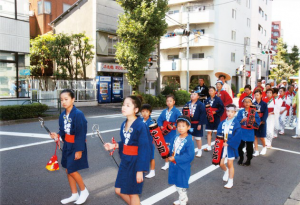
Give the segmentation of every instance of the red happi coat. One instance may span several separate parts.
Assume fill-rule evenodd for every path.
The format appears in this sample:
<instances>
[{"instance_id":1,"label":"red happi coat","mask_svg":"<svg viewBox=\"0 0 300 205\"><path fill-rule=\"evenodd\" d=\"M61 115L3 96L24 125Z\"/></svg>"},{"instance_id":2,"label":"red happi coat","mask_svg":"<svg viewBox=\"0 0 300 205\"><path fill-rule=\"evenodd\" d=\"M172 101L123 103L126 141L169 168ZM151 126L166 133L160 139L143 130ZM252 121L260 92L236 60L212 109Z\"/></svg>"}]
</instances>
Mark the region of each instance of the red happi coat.
<instances>
[{"instance_id":1,"label":"red happi coat","mask_svg":"<svg viewBox=\"0 0 300 205\"><path fill-rule=\"evenodd\" d=\"M220 118L220 121L222 121L226 119L227 118L226 111L226 106L232 103L233 103L233 101L229 94L224 90L222 90L218 93L217 91L216 94L222 101L224 105L224 110L225 110Z\"/></svg>"}]
</instances>

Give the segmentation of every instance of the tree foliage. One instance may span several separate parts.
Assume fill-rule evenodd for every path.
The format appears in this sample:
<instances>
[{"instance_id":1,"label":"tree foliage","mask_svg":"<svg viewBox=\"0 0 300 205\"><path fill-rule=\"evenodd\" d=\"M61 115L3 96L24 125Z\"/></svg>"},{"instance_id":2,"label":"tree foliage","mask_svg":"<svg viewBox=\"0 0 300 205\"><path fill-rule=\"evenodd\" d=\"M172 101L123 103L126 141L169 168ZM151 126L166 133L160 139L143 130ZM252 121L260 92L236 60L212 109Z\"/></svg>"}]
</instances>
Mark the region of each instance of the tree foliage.
<instances>
[{"instance_id":1,"label":"tree foliage","mask_svg":"<svg viewBox=\"0 0 300 205\"><path fill-rule=\"evenodd\" d=\"M277 55L276 54L273 58L274 60L273 64L274 64L278 67L276 67L271 70L271 74L269 77L272 79L276 79L278 83L279 82L284 79L287 79L295 73L295 71L292 66L288 65L288 64L285 60L284 56L287 51L286 50L284 47L283 41L281 37L280 39L279 37L277 47L278 50Z\"/></svg>"},{"instance_id":2,"label":"tree foliage","mask_svg":"<svg viewBox=\"0 0 300 205\"><path fill-rule=\"evenodd\" d=\"M155 49L155 45L159 43L159 37L165 33L167 28L167 24L165 20L165 15L168 10L168 0L117 0L118 4L124 9L124 14L119 16L119 23L117 33L121 40L116 46L116 58L119 64L129 71L126 76L131 86L136 90L144 73L144 68L146 65L151 52Z\"/></svg>"}]
</instances>

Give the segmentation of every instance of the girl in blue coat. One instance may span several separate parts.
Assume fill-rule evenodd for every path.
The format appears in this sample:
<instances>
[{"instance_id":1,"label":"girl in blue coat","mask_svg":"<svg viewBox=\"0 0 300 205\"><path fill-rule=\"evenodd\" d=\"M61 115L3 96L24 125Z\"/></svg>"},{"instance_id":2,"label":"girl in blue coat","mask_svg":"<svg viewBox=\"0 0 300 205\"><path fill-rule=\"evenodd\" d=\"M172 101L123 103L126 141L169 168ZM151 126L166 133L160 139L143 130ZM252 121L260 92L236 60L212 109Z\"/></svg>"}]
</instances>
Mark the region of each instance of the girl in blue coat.
<instances>
[{"instance_id":1,"label":"girl in blue coat","mask_svg":"<svg viewBox=\"0 0 300 205\"><path fill-rule=\"evenodd\" d=\"M247 122L248 112L250 111L250 107L252 104L252 98L251 96L247 96L242 100L244 107L244 108L239 110L239 111L236 118L240 122L242 130L242 137L240 145L238 149L240 158L238 162L239 165L249 166L251 164L252 154L253 156L253 151L254 133L254 128L247 128ZM244 154L243 149L246 144L247 160L245 163L243 163L244 159ZM259 116L256 111L255 116L255 123L260 124L260 120Z\"/></svg>"},{"instance_id":2,"label":"girl in blue coat","mask_svg":"<svg viewBox=\"0 0 300 205\"><path fill-rule=\"evenodd\" d=\"M234 159L238 158L239 154L238 153L238 148L240 144L241 140L241 127L239 121L235 118L236 110L237 110L236 105L232 104L230 104L226 106L226 110L227 118L219 124L217 134L217 136L221 136L225 138L224 145L222 154L222 158L220 164L221 169L224 171L223 180L224 181L228 181L228 182L224 187L229 189L233 187L234 168L233 163ZM225 163L225 158L227 158L228 169L226 166Z\"/></svg>"},{"instance_id":3,"label":"girl in blue coat","mask_svg":"<svg viewBox=\"0 0 300 205\"><path fill-rule=\"evenodd\" d=\"M170 133L165 136L164 137L166 143L169 144L173 141L176 134L176 122L177 118L181 115L180 111L175 107L175 99L174 95L168 95L166 101L166 103L168 107L167 109L164 109L157 120L158 126L162 129L164 128L164 124L171 123L173 123L174 124L173 129ZM166 170L170 167L169 166L168 158L165 159L165 165L160 169L164 170Z\"/></svg>"},{"instance_id":4,"label":"girl in blue coat","mask_svg":"<svg viewBox=\"0 0 300 205\"><path fill-rule=\"evenodd\" d=\"M121 126L120 133L121 141L115 144L107 143L104 145L106 150L111 150L115 148L119 149L121 161L115 185L115 191L127 204L134 205L140 205L140 199L138 195L142 193L143 181L143 177L144 173L149 171L150 154L150 150L149 133L144 123L142 118L136 115L140 112L141 106L141 102L139 98L135 96L130 96L125 98L122 108L122 114L128 118L123 122Z\"/></svg>"},{"instance_id":5,"label":"girl in blue coat","mask_svg":"<svg viewBox=\"0 0 300 205\"><path fill-rule=\"evenodd\" d=\"M188 132L191 127L191 122L189 117L185 116L180 116L177 120L177 129L180 135L176 135L175 139L171 142L170 151L173 155L168 160L172 162L170 166L168 180L169 184L175 184L177 190L179 194L179 200L174 202L173 204L180 205L184 205L188 202L187 192L187 188L190 188L188 183L191 173L191 163L194 158L194 143L192 137Z\"/></svg>"},{"instance_id":6,"label":"girl in blue coat","mask_svg":"<svg viewBox=\"0 0 300 205\"><path fill-rule=\"evenodd\" d=\"M201 140L203 136L203 125L205 125L207 120L206 119L206 114L205 107L203 103L199 101L199 93L197 93L194 91L192 91L191 96L191 101L187 102L184 107L188 107L190 112L191 124L191 129L192 127L193 131L187 133L191 134L195 139L197 144L198 150L196 157L201 157L202 155L202 140Z\"/></svg>"},{"instance_id":7,"label":"girl in blue coat","mask_svg":"<svg viewBox=\"0 0 300 205\"><path fill-rule=\"evenodd\" d=\"M207 121L206 128L207 134L207 138L208 148L205 148L204 151L211 151L211 146L212 132L217 133L217 129L220 123L220 119L223 114L224 110L224 106L222 100L218 97L216 95L216 91L215 87L211 86L209 88L209 93L210 97L209 98L205 100L205 105L209 104L211 107L214 119L214 121L215 122L211 123Z\"/></svg>"},{"instance_id":8,"label":"girl in blue coat","mask_svg":"<svg viewBox=\"0 0 300 205\"><path fill-rule=\"evenodd\" d=\"M72 194L72 196L61 201L62 204L66 204L71 202L75 202L75 204L83 204L86 200L89 194L89 193L85 186L82 177L77 171L83 169L88 168L87 153L86 141L87 127L87 121L85 118L83 113L74 106L75 95L73 91L69 89L66 89L61 92L60 97L62 106L66 109L61 114L59 118L59 133L51 133L51 138L56 139L57 143L61 137L64 142L61 161L62 167L66 168L66 171L68 179ZM77 184L81 191L79 196L76 185Z\"/></svg>"}]
</instances>

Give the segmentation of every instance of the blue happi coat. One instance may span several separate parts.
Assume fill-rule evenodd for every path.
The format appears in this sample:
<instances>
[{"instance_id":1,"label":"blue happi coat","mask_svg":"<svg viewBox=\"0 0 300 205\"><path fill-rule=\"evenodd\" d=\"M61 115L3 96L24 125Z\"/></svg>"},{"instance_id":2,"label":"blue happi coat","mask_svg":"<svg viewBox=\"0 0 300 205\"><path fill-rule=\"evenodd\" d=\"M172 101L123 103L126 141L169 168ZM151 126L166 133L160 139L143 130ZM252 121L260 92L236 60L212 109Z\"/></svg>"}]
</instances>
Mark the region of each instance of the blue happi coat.
<instances>
[{"instance_id":1,"label":"blue happi coat","mask_svg":"<svg viewBox=\"0 0 300 205\"><path fill-rule=\"evenodd\" d=\"M62 167L66 168L69 174L77 171L83 169L88 168L87 151L86 141L87 127L87 121L84 114L79 110L74 105L67 119L66 110L62 112L59 118L59 131L58 133L64 142L62 154L62 159L61 161ZM75 135L74 143L70 143L65 141L65 134ZM82 156L80 160L75 160L75 153L82 150Z\"/></svg>"},{"instance_id":2,"label":"blue happi coat","mask_svg":"<svg viewBox=\"0 0 300 205\"><path fill-rule=\"evenodd\" d=\"M153 138L150 134L149 126L154 123L152 120L151 116L149 116L149 119L145 122L144 122L146 125L147 130L149 134L148 138L149 136L150 148L151 153L150 156L151 156L150 160L154 159L154 155L155 147L153 140Z\"/></svg>"},{"instance_id":3,"label":"blue happi coat","mask_svg":"<svg viewBox=\"0 0 300 205\"><path fill-rule=\"evenodd\" d=\"M264 114L263 115L260 119L262 123L263 122L265 123L260 125L258 130L255 130L255 136L260 138L264 138L266 137L267 127L268 108L268 107L267 103L261 100L260 103L257 103L256 101L252 104L256 106L256 110L261 110L259 111Z\"/></svg>"},{"instance_id":4,"label":"blue happi coat","mask_svg":"<svg viewBox=\"0 0 300 205\"><path fill-rule=\"evenodd\" d=\"M253 142L255 138L254 135L254 129L244 129L242 126L242 140L245 141L249 142ZM245 110L245 108L241 109L240 109L238 113L236 119L237 117L238 122L241 122L242 119L246 117L248 117L248 113ZM256 112L255 115L255 122L258 124L260 124L261 121L258 114ZM246 126L246 121L242 122L244 123L239 123L242 125Z\"/></svg>"},{"instance_id":5,"label":"blue happi coat","mask_svg":"<svg viewBox=\"0 0 300 205\"><path fill-rule=\"evenodd\" d=\"M193 128L193 130L191 133L189 130L189 134L196 137L203 137L203 125L207 123L206 112L204 104L198 100L193 106L194 107L194 111L193 113L191 108L192 106L192 101L190 101L187 103L186 103L184 107L189 107L190 113L191 116L190 116L192 123L191 128ZM201 125L201 129L199 130L197 130L197 126L200 125ZM193 121L198 121L198 123L193 123Z\"/></svg>"},{"instance_id":6,"label":"blue happi coat","mask_svg":"<svg viewBox=\"0 0 300 205\"><path fill-rule=\"evenodd\" d=\"M238 150L238 148L240 144L243 133L241 131L241 126L237 118L234 118L230 126L228 134L228 140L227 142L228 146L227 150L228 154L228 158L230 158L235 157L235 158L239 157ZM217 132L217 136L224 136L224 134L225 124L227 119L226 119L219 124Z\"/></svg>"},{"instance_id":7,"label":"blue happi coat","mask_svg":"<svg viewBox=\"0 0 300 205\"><path fill-rule=\"evenodd\" d=\"M181 143L178 149L176 150L175 157L174 156L176 163L170 162L169 170L168 183L170 184L174 184L178 187L183 188L188 188L189 186L188 182L191 174L191 162L193 161L195 153L194 148L194 143L191 135L189 134ZM174 152L174 145L179 135L176 135L175 139L171 142L170 151Z\"/></svg>"},{"instance_id":8,"label":"blue happi coat","mask_svg":"<svg viewBox=\"0 0 300 205\"><path fill-rule=\"evenodd\" d=\"M213 123L207 122L206 127L207 130L217 130L218 126L220 123L220 118L223 114L224 110L224 105L222 101L219 97L215 96L212 100L210 96L209 98L205 100L205 105L210 104L211 108L217 108L216 114L212 115L214 116L214 121Z\"/></svg>"},{"instance_id":9,"label":"blue happi coat","mask_svg":"<svg viewBox=\"0 0 300 205\"><path fill-rule=\"evenodd\" d=\"M126 133L125 130L125 125L127 120L123 122L121 126L120 133L121 141L118 142L119 146L119 152L121 161L116 181L115 186L116 188L120 188L122 194L130 194L128 195L137 194L141 194L142 192L143 183L137 183L136 176L137 172L141 171L144 172L148 172L149 170L150 154L150 150L149 133L142 118L138 117L132 124ZM132 156L134 155L127 155L123 153L123 146L125 145L134 146L138 146L138 155Z\"/></svg>"},{"instance_id":10,"label":"blue happi coat","mask_svg":"<svg viewBox=\"0 0 300 205\"><path fill-rule=\"evenodd\" d=\"M167 118L167 114L168 108L163 110L158 119L157 120L158 125L159 127L163 126L164 121L173 122L177 123L176 122L177 118L181 115L181 112L174 106L170 112L170 115L168 120ZM164 136L166 143L170 143L174 138L176 134L176 130L172 130L168 135Z\"/></svg>"}]
</instances>

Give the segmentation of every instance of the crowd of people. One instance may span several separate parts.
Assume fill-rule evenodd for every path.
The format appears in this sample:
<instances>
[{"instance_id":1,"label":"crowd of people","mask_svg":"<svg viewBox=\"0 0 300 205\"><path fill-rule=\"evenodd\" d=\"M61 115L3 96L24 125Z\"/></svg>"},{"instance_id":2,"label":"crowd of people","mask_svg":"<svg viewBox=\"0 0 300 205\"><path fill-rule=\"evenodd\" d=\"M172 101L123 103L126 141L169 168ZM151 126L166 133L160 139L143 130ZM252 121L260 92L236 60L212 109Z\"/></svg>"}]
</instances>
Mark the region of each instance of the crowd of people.
<instances>
[{"instance_id":1,"label":"crowd of people","mask_svg":"<svg viewBox=\"0 0 300 205\"><path fill-rule=\"evenodd\" d=\"M199 79L199 85L190 93L190 100L186 103L181 111L175 107L175 98L172 94L166 97L166 107L155 122L151 117L152 107L148 104L142 105L139 96L129 96L125 98L122 107L122 114L127 118L121 125L119 142L106 143L104 146L106 150L119 150L121 161L115 185L115 192L128 204L135 205L140 204L139 196L142 192L144 177L149 179L155 177L155 151L169 150L168 156L164 157L165 163L161 170L169 170L168 183L175 186L180 198L172 204L185 205L188 201L187 190L189 186L188 182L191 174L191 164L195 156L199 158L203 155L202 150L213 153L213 160L220 159L217 163L224 172L223 181L228 182L223 186L228 189L233 188L234 168L234 160L238 159L237 164L243 166L250 166L252 158L266 154L268 148L272 147L273 140L284 133L286 126L294 126L296 106L300 106L296 96L298 95L296 86L283 81L276 87L273 80L264 85L260 80L257 85L252 91L250 84L244 87L244 92L240 97L238 106L233 103L233 94L227 82L231 77L225 73L216 73L218 80L214 86L204 86L204 79ZM84 204L89 194L78 171L82 169L88 168L86 140L87 122L82 112L74 106L74 94L72 90L64 90L61 94L62 105L66 110L59 116L59 133L51 133L51 137L58 142L60 137L64 142L62 156L62 165L66 171L72 193L71 197L61 200L62 205L72 202L76 204ZM149 129L154 124L160 131L155 133L165 133L158 145ZM222 139L222 149L218 157L215 149L221 147L218 140L212 148L212 139ZM202 149L202 139L204 135L204 128L207 133L207 146ZM258 138L262 145L261 151L258 150ZM293 138L300 138L300 133L297 132ZM194 139L198 148L195 155ZM76 183L80 189L80 194L78 194ZM246 160L243 159L246 151ZM227 166L224 164L227 158Z\"/></svg>"}]
</instances>

